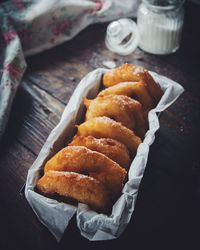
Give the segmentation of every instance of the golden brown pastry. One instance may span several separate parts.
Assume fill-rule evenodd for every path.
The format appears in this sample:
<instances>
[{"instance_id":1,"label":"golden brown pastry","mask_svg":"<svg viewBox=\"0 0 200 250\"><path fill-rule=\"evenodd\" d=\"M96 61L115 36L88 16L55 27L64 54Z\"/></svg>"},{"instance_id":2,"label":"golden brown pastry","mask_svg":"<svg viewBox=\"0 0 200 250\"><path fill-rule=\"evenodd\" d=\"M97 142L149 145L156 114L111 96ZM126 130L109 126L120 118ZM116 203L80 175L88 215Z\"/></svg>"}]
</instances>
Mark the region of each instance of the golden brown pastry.
<instances>
[{"instance_id":1,"label":"golden brown pastry","mask_svg":"<svg viewBox=\"0 0 200 250\"><path fill-rule=\"evenodd\" d=\"M130 158L129 153L125 145L121 143L120 142L110 138L102 138L98 139L92 136L81 136L75 135L75 136L69 146L84 146L90 149L91 150L99 152L105 155L111 159L116 162L121 166L127 169L130 165Z\"/></svg>"},{"instance_id":2,"label":"golden brown pastry","mask_svg":"<svg viewBox=\"0 0 200 250\"><path fill-rule=\"evenodd\" d=\"M78 130L77 134L79 135L86 136L91 135L97 138L110 138L115 139L127 146L132 155L135 154L138 147L141 142L140 138L134 134L134 132L124 126L120 123L113 120L107 117L103 116L104 117L96 117L85 122L78 126Z\"/></svg>"},{"instance_id":3,"label":"golden brown pastry","mask_svg":"<svg viewBox=\"0 0 200 250\"><path fill-rule=\"evenodd\" d=\"M38 181L36 185L38 191L46 196L57 195L63 196L86 204L98 211L106 213L113 203L119 196L122 190L130 162L130 156L133 157L136 153L138 147L147 129L146 121L149 110L155 107L163 93L160 87L153 79L147 70L141 67L129 64L124 64L119 67L105 73L103 77L103 83L107 88L101 91L97 97L93 100L84 99L87 110L85 122L77 126L77 133L70 144L67 147L63 148L48 161L44 168L44 175Z\"/></svg>"},{"instance_id":4,"label":"golden brown pastry","mask_svg":"<svg viewBox=\"0 0 200 250\"><path fill-rule=\"evenodd\" d=\"M71 198L79 202L87 204L92 208L98 211L106 211L110 206L112 198L110 197L108 192L102 183L91 177L84 175L76 173L71 172L55 171L48 171L37 183L37 189L43 194L48 196L56 194L67 197Z\"/></svg>"},{"instance_id":5,"label":"golden brown pastry","mask_svg":"<svg viewBox=\"0 0 200 250\"><path fill-rule=\"evenodd\" d=\"M131 64L126 63L114 69L110 70L106 73L104 74L103 79L103 83L105 87L109 87L117 84L121 82L126 82L143 81L146 85L148 91L152 98L154 102L154 105L156 105L160 99L163 93L160 87L154 80L147 70L142 67Z\"/></svg>"},{"instance_id":6,"label":"golden brown pastry","mask_svg":"<svg viewBox=\"0 0 200 250\"><path fill-rule=\"evenodd\" d=\"M102 183L107 189L110 192L115 196L121 192L127 171L109 158L99 152L93 151L83 146L69 146L62 149L47 162L44 168L45 173L51 170L60 171L75 172L87 175L94 178Z\"/></svg>"},{"instance_id":7,"label":"golden brown pastry","mask_svg":"<svg viewBox=\"0 0 200 250\"><path fill-rule=\"evenodd\" d=\"M86 117L86 121L91 119L95 117L104 116L109 117L118 122L121 122L122 125L134 131L139 137L143 138L146 131L146 124L142 111L142 105L137 101L129 97L122 95L107 95L105 96L100 96L92 100L84 99L84 104L86 105L87 109L85 117Z\"/></svg>"},{"instance_id":8,"label":"golden brown pastry","mask_svg":"<svg viewBox=\"0 0 200 250\"><path fill-rule=\"evenodd\" d=\"M146 113L154 107L153 101L146 88L146 84L145 83L140 81L141 82L122 82L115 85L107 88L101 91L98 95L99 96L105 96L113 94L116 95L123 95L131 97L138 101L142 104L143 109Z\"/></svg>"}]
</instances>

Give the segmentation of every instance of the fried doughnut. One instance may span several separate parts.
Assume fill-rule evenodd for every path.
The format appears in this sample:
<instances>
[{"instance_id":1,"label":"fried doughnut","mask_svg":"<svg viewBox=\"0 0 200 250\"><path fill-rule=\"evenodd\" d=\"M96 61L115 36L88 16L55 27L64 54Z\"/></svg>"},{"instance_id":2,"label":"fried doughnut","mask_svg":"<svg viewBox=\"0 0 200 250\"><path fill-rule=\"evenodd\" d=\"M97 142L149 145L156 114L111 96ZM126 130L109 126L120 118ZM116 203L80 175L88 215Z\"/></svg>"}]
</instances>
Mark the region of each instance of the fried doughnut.
<instances>
[{"instance_id":1,"label":"fried doughnut","mask_svg":"<svg viewBox=\"0 0 200 250\"><path fill-rule=\"evenodd\" d=\"M44 168L45 173L49 171L49 170L62 171L75 172L88 175L96 179L105 185L109 191L115 195L117 195L121 192L126 174L126 170L118 165L118 164L99 152L93 151L83 146L69 146L62 149L47 162Z\"/></svg>"},{"instance_id":2,"label":"fried doughnut","mask_svg":"<svg viewBox=\"0 0 200 250\"><path fill-rule=\"evenodd\" d=\"M69 146L84 146L90 149L91 150L99 152L105 155L111 159L116 162L121 166L127 169L129 167L130 163L130 158L129 153L125 145L113 139L108 138L104 138L98 139L92 136L81 136L75 135L75 136Z\"/></svg>"},{"instance_id":3,"label":"fried doughnut","mask_svg":"<svg viewBox=\"0 0 200 250\"><path fill-rule=\"evenodd\" d=\"M45 174L37 183L37 189L42 193L46 195L51 195L56 194L67 197L71 198L79 202L87 204L98 211L105 211L110 205L111 200L108 193L106 189L100 182L95 179L91 177L76 173L72 172L54 171L49 171L45 173Z\"/></svg>"},{"instance_id":4,"label":"fried doughnut","mask_svg":"<svg viewBox=\"0 0 200 250\"><path fill-rule=\"evenodd\" d=\"M124 126L120 123L113 120L107 117L103 116L104 117L96 117L89 120L85 122L78 126L78 130L77 134L79 135L86 136L91 135L97 138L110 138L115 139L126 145L129 150L132 154L135 154L138 147L141 142L141 139L134 134L134 132Z\"/></svg>"},{"instance_id":5,"label":"fried doughnut","mask_svg":"<svg viewBox=\"0 0 200 250\"><path fill-rule=\"evenodd\" d=\"M146 83L147 89L154 101L155 106L156 105L160 99L163 93L160 87L154 80L147 70L142 67L126 63L116 68L111 70L104 74L103 79L103 83L105 87L109 87L119 83L122 82L127 82L142 81Z\"/></svg>"},{"instance_id":6,"label":"fried doughnut","mask_svg":"<svg viewBox=\"0 0 200 250\"><path fill-rule=\"evenodd\" d=\"M107 95L105 96L100 96L92 100L84 99L84 104L86 105L87 109L85 117L86 117L86 121L92 118L100 116L105 116L109 117L118 122L121 122L121 124L128 128L132 130L139 136L140 136L142 139L146 131L145 119L142 113L142 105L137 101L129 97L122 95Z\"/></svg>"},{"instance_id":7,"label":"fried doughnut","mask_svg":"<svg viewBox=\"0 0 200 250\"><path fill-rule=\"evenodd\" d=\"M122 82L115 85L107 88L101 91L98 95L99 96L106 96L112 94L119 95L123 95L131 97L135 99L141 103L144 111L147 112L151 109L152 109L154 105L151 97L148 92L146 88L146 84L145 83L140 81L141 82Z\"/></svg>"}]
</instances>

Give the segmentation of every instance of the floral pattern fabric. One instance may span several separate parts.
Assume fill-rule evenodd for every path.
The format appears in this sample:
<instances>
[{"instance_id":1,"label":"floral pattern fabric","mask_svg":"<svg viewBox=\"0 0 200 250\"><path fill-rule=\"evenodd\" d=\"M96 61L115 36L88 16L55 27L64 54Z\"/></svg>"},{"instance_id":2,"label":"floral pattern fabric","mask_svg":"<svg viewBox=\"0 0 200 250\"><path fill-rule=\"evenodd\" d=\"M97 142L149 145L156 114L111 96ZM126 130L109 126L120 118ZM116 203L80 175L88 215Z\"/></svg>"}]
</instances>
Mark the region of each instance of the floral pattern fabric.
<instances>
[{"instance_id":1,"label":"floral pattern fabric","mask_svg":"<svg viewBox=\"0 0 200 250\"><path fill-rule=\"evenodd\" d=\"M0 3L0 138L4 132L13 100L18 87L27 66L26 64L25 57L44 51L71 39L82 30L89 25L94 23L111 21L123 17L135 17L137 9L140 0L84 0L80 1L76 0L10 0Z\"/></svg>"}]
</instances>

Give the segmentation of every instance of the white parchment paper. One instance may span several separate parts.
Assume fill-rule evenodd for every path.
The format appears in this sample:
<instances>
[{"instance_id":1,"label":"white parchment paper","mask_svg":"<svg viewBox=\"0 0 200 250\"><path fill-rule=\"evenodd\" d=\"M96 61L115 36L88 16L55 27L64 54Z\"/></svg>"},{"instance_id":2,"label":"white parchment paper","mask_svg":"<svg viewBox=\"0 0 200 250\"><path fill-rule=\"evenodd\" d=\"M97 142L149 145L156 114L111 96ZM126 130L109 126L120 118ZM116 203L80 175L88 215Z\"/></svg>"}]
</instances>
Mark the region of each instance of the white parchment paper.
<instances>
[{"instance_id":1,"label":"white parchment paper","mask_svg":"<svg viewBox=\"0 0 200 250\"><path fill-rule=\"evenodd\" d=\"M118 238L126 227L129 222L134 209L140 183L143 176L148 158L149 148L155 138L155 133L160 127L157 113L163 111L173 103L180 95L185 90L179 84L167 78L150 71L156 82L161 86L164 93L156 108L149 112L149 128L142 143L138 147L137 153L130 167L128 174L128 181L124 186L122 194L112 208L112 214L109 216L97 213L84 204L78 204L78 207L51 199L38 194L34 190L37 181L41 176L42 170L48 159L66 145L66 142L70 140L74 134L74 125L79 123L84 110L83 103L83 97L94 98L99 91L102 75L108 70L99 68L86 75L78 85L70 99L68 104L65 109L58 125L53 129L37 158L29 170L26 182L25 191L25 196L39 220L48 228L58 241L61 239L68 224L73 215L76 215L77 221L77 225L80 229L80 233L86 238L93 241L98 240L106 240Z\"/></svg>"}]
</instances>

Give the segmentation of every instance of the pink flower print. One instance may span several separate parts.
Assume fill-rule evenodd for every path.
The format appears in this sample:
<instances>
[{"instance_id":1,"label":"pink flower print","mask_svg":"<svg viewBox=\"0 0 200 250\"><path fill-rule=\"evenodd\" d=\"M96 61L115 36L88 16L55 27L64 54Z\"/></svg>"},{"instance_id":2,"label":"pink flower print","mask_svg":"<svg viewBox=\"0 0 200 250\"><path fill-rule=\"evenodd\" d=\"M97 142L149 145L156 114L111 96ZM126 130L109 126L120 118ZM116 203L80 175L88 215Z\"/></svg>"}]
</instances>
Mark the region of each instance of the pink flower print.
<instances>
[{"instance_id":1,"label":"pink flower print","mask_svg":"<svg viewBox=\"0 0 200 250\"><path fill-rule=\"evenodd\" d=\"M104 7L104 2L105 4L104 0L96 0L95 3L95 4L92 8L88 10L88 13L94 15L95 14Z\"/></svg>"},{"instance_id":2,"label":"pink flower print","mask_svg":"<svg viewBox=\"0 0 200 250\"><path fill-rule=\"evenodd\" d=\"M95 8L95 10L96 12L102 9L104 5L104 1L96 1Z\"/></svg>"},{"instance_id":3,"label":"pink flower print","mask_svg":"<svg viewBox=\"0 0 200 250\"><path fill-rule=\"evenodd\" d=\"M52 38L51 37L49 41L51 41L49 42L53 44L55 42L55 38L53 37Z\"/></svg>"},{"instance_id":4,"label":"pink flower print","mask_svg":"<svg viewBox=\"0 0 200 250\"><path fill-rule=\"evenodd\" d=\"M18 35L17 34L14 30L8 30L8 31L3 33L3 36L6 43L8 43L14 39L16 39L14 38Z\"/></svg>"},{"instance_id":5,"label":"pink flower print","mask_svg":"<svg viewBox=\"0 0 200 250\"><path fill-rule=\"evenodd\" d=\"M9 63L8 65L7 63L4 67L4 70L8 72L13 78L17 78L18 77L20 73L20 69L16 67L16 65Z\"/></svg>"},{"instance_id":6,"label":"pink flower print","mask_svg":"<svg viewBox=\"0 0 200 250\"><path fill-rule=\"evenodd\" d=\"M23 0L13 0L13 1L15 5L18 9L24 9L25 8Z\"/></svg>"},{"instance_id":7,"label":"pink flower print","mask_svg":"<svg viewBox=\"0 0 200 250\"><path fill-rule=\"evenodd\" d=\"M57 17L54 15L52 15L52 20L55 21L57 20Z\"/></svg>"},{"instance_id":8,"label":"pink flower print","mask_svg":"<svg viewBox=\"0 0 200 250\"><path fill-rule=\"evenodd\" d=\"M57 36L61 33L66 29L70 27L70 22L66 20L65 20L63 21L62 21L56 24L56 25L53 29L52 31L55 36Z\"/></svg>"}]
</instances>

